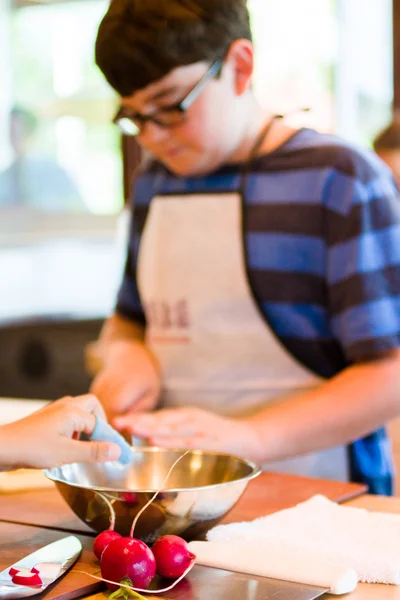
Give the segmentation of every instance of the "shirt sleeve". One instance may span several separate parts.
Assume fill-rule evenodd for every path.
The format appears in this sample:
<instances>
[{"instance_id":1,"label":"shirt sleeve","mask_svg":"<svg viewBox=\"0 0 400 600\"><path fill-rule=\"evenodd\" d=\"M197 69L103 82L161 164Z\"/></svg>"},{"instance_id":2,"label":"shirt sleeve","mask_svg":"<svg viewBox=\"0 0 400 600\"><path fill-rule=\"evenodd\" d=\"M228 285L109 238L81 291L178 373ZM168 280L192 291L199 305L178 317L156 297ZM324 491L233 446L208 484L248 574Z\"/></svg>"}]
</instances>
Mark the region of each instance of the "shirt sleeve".
<instances>
[{"instance_id":1,"label":"shirt sleeve","mask_svg":"<svg viewBox=\"0 0 400 600\"><path fill-rule=\"evenodd\" d=\"M116 313L124 317L143 325L146 323L144 312L140 298L137 283L137 263L138 233L135 226L134 215L132 215L126 261L124 272L120 288L118 293L116 307Z\"/></svg>"},{"instance_id":2,"label":"shirt sleeve","mask_svg":"<svg viewBox=\"0 0 400 600\"><path fill-rule=\"evenodd\" d=\"M349 363L377 358L384 353L400 346L400 197L390 173L382 163L375 162L370 165L364 163L361 175L356 176L335 171L330 178L325 197L325 226L328 304L333 334L339 342Z\"/></svg>"},{"instance_id":3,"label":"shirt sleeve","mask_svg":"<svg viewBox=\"0 0 400 600\"><path fill-rule=\"evenodd\" d=\"M128 241L126 261L123 277L117 298L116 309L117 314L136 322L142 325L146 324L145 314L140 297L137 280L137 267L139 248L141 235L147 215L149 205L153 194L151 174L144 173L138 176L132 188L131 218Z\"/></svg>"}]
</instances>

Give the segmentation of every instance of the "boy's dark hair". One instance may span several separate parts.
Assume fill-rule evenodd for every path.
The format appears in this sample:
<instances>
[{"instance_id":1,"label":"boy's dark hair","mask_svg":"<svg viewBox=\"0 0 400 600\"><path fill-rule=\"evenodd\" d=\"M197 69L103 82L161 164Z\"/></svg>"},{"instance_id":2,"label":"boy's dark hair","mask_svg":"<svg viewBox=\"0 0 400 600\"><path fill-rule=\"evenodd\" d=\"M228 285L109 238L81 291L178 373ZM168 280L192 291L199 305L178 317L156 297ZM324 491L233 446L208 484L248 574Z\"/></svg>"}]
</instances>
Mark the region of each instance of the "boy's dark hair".
<instances>
[{"instance_id":1,"label":"boy's dark hair","mask_svg":"<svg viewBox=\"0 0 400 600\"><path fill-rule=\"evenodd\" d=\"M395 116L391 123L383 130L377 135L373 142L374 149L378 151L383 150L391 150L400 149L400 116Z\"/></svg>"},{"instance_id":2,"label":"boy's dark hair","mask_svg":"<svg viewBox=\"0 0 400 600\"><path fill-rule=\"evenodd\" d=\"M233 41L240 38L251 39L250 18L245 0L113 0L99 27L95 52L96 62L110 84L121 96L126 97L160 79L176 67L202 61L211 62L224 55Z\"/></svg>"}]
</instances>

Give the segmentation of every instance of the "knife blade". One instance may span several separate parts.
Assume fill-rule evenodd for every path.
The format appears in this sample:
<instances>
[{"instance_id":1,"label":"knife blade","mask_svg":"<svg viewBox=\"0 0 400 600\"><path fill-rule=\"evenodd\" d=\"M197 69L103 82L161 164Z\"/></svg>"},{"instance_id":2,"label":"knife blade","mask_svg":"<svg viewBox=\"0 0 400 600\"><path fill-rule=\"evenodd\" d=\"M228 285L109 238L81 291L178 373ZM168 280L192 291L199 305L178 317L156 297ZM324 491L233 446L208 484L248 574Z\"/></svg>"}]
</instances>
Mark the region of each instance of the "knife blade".
<instances>
[{"instance_id":1,"label":"knife blade","mask_svg":"<svg viewBox=\"0 0 400 600\"><path fill-rule=\"evenodd\" d=\"M6 569L0 572L0 600L16 599L35 595L41 593L50 585L65 573L77 560L82 550L82 545L79 539L74 536L68 536L57 541L47 545L32 553L26 556ZM51 576L43 576L39 574L43 582L41 586L33 587L16 584L12 582L12 578L9 572L12 567L18 570L26 569L29 570L41 563L47 563L60 566L59 570Z\"/></svg>"},{"instance_id":2,"label":"knife blade","mask_svg":"<svg viewBox=\"0 0 400 600\"><path fill-rule=\"evenodd\" d=\"M328 589L320 587L279 580L209 567L195 565L186 578L166 595L167 600L188 600L188 598L212 598L212 600L257 600L314 600L327 593Z\"/></svg>"}]
</instances>

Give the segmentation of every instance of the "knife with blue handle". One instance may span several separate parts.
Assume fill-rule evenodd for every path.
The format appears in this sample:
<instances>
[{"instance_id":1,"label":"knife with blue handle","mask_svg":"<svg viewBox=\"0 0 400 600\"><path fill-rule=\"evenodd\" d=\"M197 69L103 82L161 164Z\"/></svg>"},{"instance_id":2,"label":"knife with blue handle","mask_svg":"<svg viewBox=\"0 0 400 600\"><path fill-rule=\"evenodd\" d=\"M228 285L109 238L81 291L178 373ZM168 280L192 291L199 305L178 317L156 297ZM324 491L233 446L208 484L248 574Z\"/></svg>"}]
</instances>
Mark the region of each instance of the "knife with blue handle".
<instances>
[{"instance_id":1,"label":"knife with blue handle","mask_svg":"<svg viewBox=\"0 0 400 600\"><path fill-rule=\"evenodd\" d=\"M52 584L66 572L77 560L82 550L82 545L79 539L74 536L69 536L47 545L23 558L6 569L0 572L0 600L4 600L22 598L42 593L48 586ZM42 585L34 587L16 584L12 582L12 577L9 572L11 568L18 570L29 570L40 565L39 572L39 576L42 581Z\"/></svg>"}]
</instances>

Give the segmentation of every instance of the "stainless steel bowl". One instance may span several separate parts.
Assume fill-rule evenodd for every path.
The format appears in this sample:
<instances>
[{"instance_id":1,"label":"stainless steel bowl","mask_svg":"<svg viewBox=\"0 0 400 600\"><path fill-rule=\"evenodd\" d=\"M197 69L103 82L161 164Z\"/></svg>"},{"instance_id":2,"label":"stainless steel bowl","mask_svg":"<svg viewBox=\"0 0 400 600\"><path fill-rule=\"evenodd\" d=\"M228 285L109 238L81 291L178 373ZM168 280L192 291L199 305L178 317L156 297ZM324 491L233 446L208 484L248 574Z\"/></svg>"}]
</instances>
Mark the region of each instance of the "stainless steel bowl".
<instances>
[{"instance_id":1,"label":"stainless steel bowl","mask_svg":"<svg viewBox=\"0 0 400 600\"><path fill-rule=\"evenodd\" d=\"M135 516L157 490L163 488L152 503L139 518L134 532L135 536L149 543L166 534L177 534L188 540L202 538L206 532L223 518L240 498L250 480L258 476L262 470L253 463L231 455L196 450L192 450L177 463L164 488L163 483L170 468L183 451L149 447L134 450L132 461L127 466L114 462L99 464L71 464L44 471L46 476L53 481L70 507L81 520L98 532L108 528L110 520L110 503L116 515L116 530L123 535L128 535Z\"/></svg>"}]
</instances>

